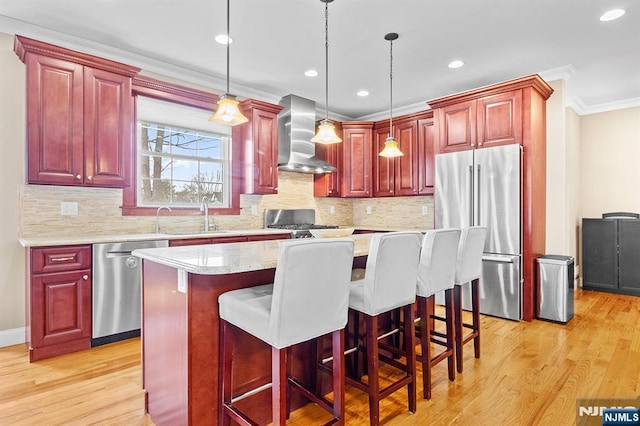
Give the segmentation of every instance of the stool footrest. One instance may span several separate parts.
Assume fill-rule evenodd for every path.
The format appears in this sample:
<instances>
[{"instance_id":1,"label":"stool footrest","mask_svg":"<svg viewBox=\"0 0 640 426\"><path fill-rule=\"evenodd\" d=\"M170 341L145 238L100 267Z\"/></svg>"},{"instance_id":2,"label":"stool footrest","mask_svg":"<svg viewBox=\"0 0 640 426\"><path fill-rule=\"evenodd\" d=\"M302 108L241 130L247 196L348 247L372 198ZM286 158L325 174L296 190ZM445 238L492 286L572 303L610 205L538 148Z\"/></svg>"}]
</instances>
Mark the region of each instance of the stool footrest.
<instances>
[{"instance_id":1,"label":"stool footrest","mask_svg":"<svg viewBox=\"0 0 640 426\"><path fill-rule=\"evenodd\" d=\"M263 391L271 388L272 387L272 383L270 382L254 389L248 391L231 399L231 403L234 403L256 394Z\"/></svg>"}]
</instances>

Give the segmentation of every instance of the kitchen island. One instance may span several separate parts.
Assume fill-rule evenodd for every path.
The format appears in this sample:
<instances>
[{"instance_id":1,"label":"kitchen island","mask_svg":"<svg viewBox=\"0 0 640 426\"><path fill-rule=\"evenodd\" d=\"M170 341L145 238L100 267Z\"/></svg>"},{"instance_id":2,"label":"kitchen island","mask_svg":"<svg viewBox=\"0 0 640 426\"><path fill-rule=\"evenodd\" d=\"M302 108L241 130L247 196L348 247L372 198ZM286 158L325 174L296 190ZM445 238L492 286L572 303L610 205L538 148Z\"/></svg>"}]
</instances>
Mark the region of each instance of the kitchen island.
<instances>
[{"instance_id":1,"label":"kitchen island","mask_svg":"<svg viewBox=\"0 0 640 426\"><path fill-rule=\"evenodd\" d=\"M217 424L219 408L219 330L218 295L228 291L273 282L280 241L264 241L135 250L133 254L143 259L142 359L145 408L157 425ZM270 347L247 333L237 333L236 338L234 361L238 367L234 369L234 394L242 393L270 381ZM257 421L263 424L270 421L270 392L266 391L241 401L241 408L254 415ZM310 354L310 345L301 344L293 349L293 372L304 381L310 380L313 371ZM355 243L354 266L363 267L368 253L371 233L351 236ZM300 396L294 395L293 408L306 402Z\"/></svg>"}]
</instances>

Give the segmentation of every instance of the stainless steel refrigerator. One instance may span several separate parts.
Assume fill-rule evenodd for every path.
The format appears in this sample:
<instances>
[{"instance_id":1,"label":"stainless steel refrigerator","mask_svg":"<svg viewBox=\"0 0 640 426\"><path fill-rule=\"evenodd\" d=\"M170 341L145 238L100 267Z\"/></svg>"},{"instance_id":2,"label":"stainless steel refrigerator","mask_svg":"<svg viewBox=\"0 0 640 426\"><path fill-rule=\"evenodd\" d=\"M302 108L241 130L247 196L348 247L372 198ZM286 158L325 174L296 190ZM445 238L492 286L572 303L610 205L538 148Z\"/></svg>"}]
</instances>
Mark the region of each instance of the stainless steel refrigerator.
<instances>
[{"instance_id":1,"label":"stainless steel refrigerator","mask_svg":"<svg viewBox=\"0 0 640 426\"><path fill-rule=\"evenodd\" d=\"M520 146L515 144L495 147L441 154L436 157L435 228L459 228L477 225L487 227L488 231L483 254L483 273L479 288L481 313L514 320L522 320L522 279L521 264L522 260L521 167L522 152ZM470 309L470 286L466 285L463 289L463 308Z\"/></svg>"}]
</instances>

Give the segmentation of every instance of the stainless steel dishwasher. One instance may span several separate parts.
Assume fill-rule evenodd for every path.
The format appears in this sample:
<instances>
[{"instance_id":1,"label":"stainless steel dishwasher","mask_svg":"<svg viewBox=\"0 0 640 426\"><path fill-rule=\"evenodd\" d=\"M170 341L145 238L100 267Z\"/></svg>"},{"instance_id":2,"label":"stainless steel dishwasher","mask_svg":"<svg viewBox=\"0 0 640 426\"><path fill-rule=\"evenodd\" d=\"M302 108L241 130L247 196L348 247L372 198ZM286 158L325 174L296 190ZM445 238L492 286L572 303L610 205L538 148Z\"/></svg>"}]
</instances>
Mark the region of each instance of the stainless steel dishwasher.
<instances>
[{"instance_id":1,"label":"stainless steel dishwasher","mask_svg":"<svg viewBox=\"0 0 640 426\"><path fill-rule=\"evenodd\" d=\"M141 318L141 259L131 255L132 250L145 248L168 247L168 240L153 240L145 241L93 244L92 287L92 346L97 346L133 337L140 336Z\"/></svg>"}]
</instances>

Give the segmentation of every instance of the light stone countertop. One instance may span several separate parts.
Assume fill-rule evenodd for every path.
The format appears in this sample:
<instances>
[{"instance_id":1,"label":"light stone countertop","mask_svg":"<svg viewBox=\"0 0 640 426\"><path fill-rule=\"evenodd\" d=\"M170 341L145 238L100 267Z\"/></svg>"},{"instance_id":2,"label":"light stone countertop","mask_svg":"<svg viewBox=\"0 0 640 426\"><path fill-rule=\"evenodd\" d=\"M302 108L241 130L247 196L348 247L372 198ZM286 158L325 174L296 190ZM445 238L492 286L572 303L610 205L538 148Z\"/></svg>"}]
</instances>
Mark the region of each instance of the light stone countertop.
<instances>
[{"instance_id":1,"label":"light stone countertop","mask_svg":"<svg viewBox=\"0 0 640 426\"><path fill-rule=\"evenodd\" d=\"M264 241L186 246L163 248L140 249L134 250L132 254L141 258L191 273L206 275L220 275L275 268L277 263L279 244L283 241L296 241L294 240L270 240ZM363 256L368 254L370 242L372 234L361 234L348 237L355 241L354 256Z\"/></svg>"},{"instance_id":2,"label":"light stone countertop","mask_svg":"<svg viewBox=\"0 0 640 426\"><path fill-rule=\"evenodd\" d=\"M95 235L71 236L39 237L35 237L19 238L18 240L23 247L33 247L54 246L116 242L159 240L165 240L195 238L211 238L241 236L259 235L280 234L288 232L280 229L251 229L249 230L226 230L209 232L179 233L151 233L129 234Z\"/></svg>"}]
</instances>

